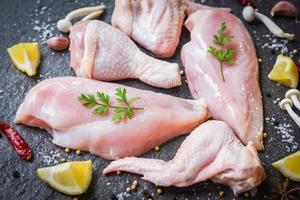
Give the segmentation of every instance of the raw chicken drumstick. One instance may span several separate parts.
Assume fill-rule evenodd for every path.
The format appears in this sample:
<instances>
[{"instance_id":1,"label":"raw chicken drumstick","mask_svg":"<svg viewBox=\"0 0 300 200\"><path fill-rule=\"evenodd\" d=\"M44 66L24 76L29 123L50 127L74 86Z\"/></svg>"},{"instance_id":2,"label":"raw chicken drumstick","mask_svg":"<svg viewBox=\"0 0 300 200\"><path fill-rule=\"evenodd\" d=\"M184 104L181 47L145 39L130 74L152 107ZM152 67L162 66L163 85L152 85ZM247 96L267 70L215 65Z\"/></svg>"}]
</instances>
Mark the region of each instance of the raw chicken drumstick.
<instances>
[{"instance_id":1,"label":"raw chicken drumstick","mask_svg":"<svg viewBox=\"0 0 300 200\"><path fill-rule=\"evenodd\" d=\"M234 131L239 139L246 145L251 140L258 151L264 149L262 140L263 128L263 113L262 98L258 81L259 69L255 48L251 37L244 25L237 17L225 11L205 10L198 11L190 15L185 24L191 33L191 41L183 46L181 54L182 61L186 72L189 88L194 98L203 98L207 100L210 111L214 119L221 120L227 123ZM232 40L224 48L233 48L234 52L233 63L229 65L224 63L223 68L225 79L223 82L220 69L220 64L217 59L208 52L209 46L217 47L213 41L213 35L217 34L223 21L227 26L227 30L226 34L233 36Z\"/></svg>"},{"instance_id":2,"label":"raw chicken drumstick","mask_svg":"<svg viewBox=\"0 0 300 200\"><path fill-rule=\"evenodd\" d=\"M132 88L117 84L102 82L88 79L73 77L63 77L59 78L54 78L43 81L30 90L17 112L15 122L24 124L30 126L43 128L53 134L53 143L63 147L87 151L100 156L106 159L116 159L128 156L134 156L139 155L171 139L183 134L187 133L209 118L207 107L204 99L196 100L187 100L163 94ZM124 88L127 90L128 98L141 98L133 102L133 106L145 109L143 110L135 111L132 119L115 123L111 120L114 113L113 109L109 110L107 115L97 115L92 113L94 109L89 109L83 106L78 97L82 94L95 94L98 92L104 92L110 96L111 105L117 105L115 93L115 88Z\"/></svg>"},{"instance_id":3,"label":"raw chicken drumstick","mask_svg":"<svg viewBox=\"0 0 300 200\"><path fill-rule=\"evenodd\" d=\"M165 62L151 57L142 52L124 33L104 22L96 20L92 20L90 21L83 21L76 24L71 28L70 36L71 66L79 77L88 78L105 81L110 81L131 78L137 78L146 83L152 86L164 88L170 88L182 85L178 64Z\"/></svg>"},{"instance_id":4,"label":"raw chicken drumstick","mask_svg":"<svg viewBox=\"0 0 300 200\"><path fill-rule=\"evenodd\" d=\"M121 30L146 49L152 52L159 57L170 57L174 54L179 42L182 27L185 16L197 10L208 10L212 9L216 10L220 10L220 8L215 8L195 3L189 0L115 0L115 7L112 18L112 25ZM225 9L221 8L221 10L231 10L229 9Z\"/></svg>"},{"instance_id":5,"label":"raw chicken drumstick","mask_svg":"<svg viewBox=\"0 0 300 200\"><path fill-rule=\"evenodd\" d=\"M264 169L262 166L255 148L251 142L245 147L236 137L230 127L223 122L219 121L208 121L197 128L184 140L173 160L166 161L155 159L150 159L131 157L121 159L113 162L104 169L103 173L106 174L116 171L123 171L135 173L143 175L143 179L160 186L170 186L185 187L209 179L217 183L228 185L231 187L235 195L250 190L255 189L266 177Z\"/></svg>"}]
</instances>

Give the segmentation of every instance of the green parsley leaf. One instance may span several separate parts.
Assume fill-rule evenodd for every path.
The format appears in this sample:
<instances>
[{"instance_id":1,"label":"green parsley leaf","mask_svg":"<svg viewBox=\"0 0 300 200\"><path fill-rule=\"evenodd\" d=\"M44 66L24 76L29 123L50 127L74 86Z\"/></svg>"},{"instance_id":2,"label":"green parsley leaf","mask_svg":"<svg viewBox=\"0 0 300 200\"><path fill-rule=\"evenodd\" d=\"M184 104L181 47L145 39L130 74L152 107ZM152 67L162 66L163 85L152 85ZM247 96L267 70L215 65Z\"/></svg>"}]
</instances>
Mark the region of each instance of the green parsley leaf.
<instances>
[{"instance_id":1,"label":"green parsley leaf","mask_svg":"<svg viewBox=\"0 0 300 200\"><path fill-rule=\"evenodd\" d=\"M108 114L109 110L109 108L113 108L114 109L114 113L112 117L112 121L116 123L122 121L122 120L131 119L134 117L134 110L143 110L143 108L133 107L131 105L132 103L141 98L132 98L128 100L127 96L127 92L125 88L117 88L115 94L117 98L117 101L124 105L118 106L116 106L110 105L110 96L102 92L98 92L96 93L97 101L94 95L89 95L81 94L78 98L78 100L82 102L84 107L90 108L95 106L94 111L93 109L93 114L104 115Z\"/></svg>"},{"instance_id":2,"label":"green parsley leaf","mask_svg":"<svg viewBox=\"0 0 300 200\"><path fill-rule=\"evenodd\" d=\"M208 51L211 55L215 57L219 62L221 71L221 75L224 82L225 82L225 80L223 72L223 63L230 64L234 64L234 59L233 61L234 53L234 49L230 48L226 49L225 48L224 46L230 42L234 36L226 35L227 30L227 26L226 22L222 22L221 26L217 32L217 35L213 35L213 43L218 46L220 46L221 47L217 49L217 48L210 46L209 45Z\"/></svg>"},{"instance_id":3,"label":"green parsley leaf","mask_svg":"<svg viewBox=\"0 0 300 200\"><path fill-rule=\"evenodd\" d=\"M89 108L95 105L96 103L96 101L94 95L87 95L81 94L78 99L83 102L83 106L87 107L88 108Z\"/></svg>"}]
</instances>

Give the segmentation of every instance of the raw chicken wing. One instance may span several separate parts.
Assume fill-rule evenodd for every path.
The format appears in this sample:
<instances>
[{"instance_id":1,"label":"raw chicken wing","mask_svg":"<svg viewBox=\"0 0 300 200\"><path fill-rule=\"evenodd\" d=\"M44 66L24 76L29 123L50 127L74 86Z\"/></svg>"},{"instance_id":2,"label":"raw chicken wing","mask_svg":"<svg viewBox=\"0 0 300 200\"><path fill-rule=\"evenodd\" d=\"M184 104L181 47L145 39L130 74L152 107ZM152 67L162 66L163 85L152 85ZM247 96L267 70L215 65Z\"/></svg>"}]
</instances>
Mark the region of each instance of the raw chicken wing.
<instances>
[{"instance_id":1,"label":"raw chicken wing","mask_svg":"<svg viewBox=\"0 0 300 200\"><path fill-rule=\"evenodd\" d=\"M189 14L198 10L208 10L212 9L219 10L219 8L214 8L194 3L189 0L115 0L115 7L112 18L112 25L120 29L139 44L159 57L171 57L175 52L178 45L184 18L186 14Z\"/></svg>"},{"instance_id":2,"label":"raw chicken wing","mask_svg":"<svg viewBox=\"0 0 300 200\"><path fill-rule=\"evenodd\" d=\"M114 161L102 172L106 174L116 171L125 171L143 175L143 179L151 182L157 185L164 186L170 186L185 187L205 180L210 179L217 183L228 185L233 189L235 195L250 190L255 189L265 178L265 172L262 166L255 148L251 142L245 147L236 137L230 127L223 122L219 121L208 121L197 128L185 139L172 161L166 161L155 159L150 159L130 157Z\"/></svg>"}]
</instances>

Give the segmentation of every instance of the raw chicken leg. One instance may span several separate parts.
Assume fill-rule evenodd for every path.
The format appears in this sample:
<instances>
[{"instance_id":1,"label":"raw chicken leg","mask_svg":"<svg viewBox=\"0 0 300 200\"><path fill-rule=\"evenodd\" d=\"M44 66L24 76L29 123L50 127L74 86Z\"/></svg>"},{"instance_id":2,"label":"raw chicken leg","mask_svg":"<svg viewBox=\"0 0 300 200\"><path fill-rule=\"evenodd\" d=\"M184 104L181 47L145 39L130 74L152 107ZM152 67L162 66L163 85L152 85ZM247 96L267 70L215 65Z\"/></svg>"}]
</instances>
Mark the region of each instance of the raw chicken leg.
<instances>
[{"instance_id":1,"label":"raw chicken leg","mask_svg":"<svg viewBox=\"0 0 300 200\"><path fill-rule=\"evenodd\" d=\"M137 78L150 85L163 88L171 88L181 85L181 79L178 64L174 63L170 63L152 58L141 52L137 46L121 31L103 22L96 20L85 21L75 24L71 29L70 37L71 41L70 47L71 55L71 65L78 77L90 78L98 80L109 81L130 78Z\"/></svg>"},{"instance_id":2,"label":"raw chicken leg","mask_svg":"<svg viewBox=\"0 0 300 200\"><path fill-rule=\"evenodd\" d=\"M155 159L149 159L130 157L114 161L110 165L104 169L103 173L106 174L116 171L125 171L143 175L143 179L151 182L157 185L164 186L169 186L173 185L179 187L187 186L210 179L217 183L228 185L233 189L235 195L248 190L255 189L265 178L265 172L260 161L256 150L251 142L245 147L235 136L230 127L223 122L219 121L208 121L197 128L185 139L172 161L166 161Z\"/></svg>"},{"instance_id":3,"label":"raw chicken leg","mask_svg":"<svg viewBox=\"0 0 300 200\"><path fill-rule=\"evenodd\" d=\"M205 98L208 103L210 111L214 119L222 120L231 126L239 139L246 145L251 140L258 151L263 149L262 137L263 127L263 116L262 99L258 81L258 65L255 48L250 35L240 20L232 14L222 11L206 10L208 11L198 11L190 16L187 20L185 25L191 31L191 41L184 46L181 53L182 61L185 67L190 90L194 98ZM228 46L234 49L234 65L228 65L224 64L224 70L225 82L223 82L220 73L220 67L217 59L208 52L209 45L213 45L213 35L215 35L223 22L226 22L228 29L228 33L234 37Z\"/></svg>"},{"instance_id":4,"label":"raw chicken leg","mask_svg":"<svg viewBox=\"0 0 300 200\"><path fill-rule=\"evenodd\" d=\"M202 10L213 9L219 10L218 8L214 8L194 3L189 0L115 0L115 7L112 18L112 25L120 29L139 44L159 57L170 57L174 54L179 42L183 21L186 13L188 14L200 9Z\"/></svg>"},{"instance_id":5,"label":"raw chicken leg","mask_svg":"<svg viewBox=\"0 0 300 200\"><path fill-rule=\"evenodd\" d=\"M177 136L187 133L209 117L205 101L203 99L197 100L186 100L171 96L132 88L121 85L74 77L63 77L49 79L41 82L31 89L17 112L15 122L24 124L30 126L43 128L53 133L53 143L63 147L67 147L87 151L107 159L116 159L128 156L139 155ZM144 108L144 111L135 111L133 119L124 121L114 124L111 120L114 111L110 110L108 115L102 116L96 115L92 113L93 109L85 108L77 98L82 94L94 94L97 92L103 92L109 95L111 100L111 105L116 105L115 92L116 88L127 88L128 98L139 97L140 99L134 102L132 106Z\"/></svg>"}]
</instances>

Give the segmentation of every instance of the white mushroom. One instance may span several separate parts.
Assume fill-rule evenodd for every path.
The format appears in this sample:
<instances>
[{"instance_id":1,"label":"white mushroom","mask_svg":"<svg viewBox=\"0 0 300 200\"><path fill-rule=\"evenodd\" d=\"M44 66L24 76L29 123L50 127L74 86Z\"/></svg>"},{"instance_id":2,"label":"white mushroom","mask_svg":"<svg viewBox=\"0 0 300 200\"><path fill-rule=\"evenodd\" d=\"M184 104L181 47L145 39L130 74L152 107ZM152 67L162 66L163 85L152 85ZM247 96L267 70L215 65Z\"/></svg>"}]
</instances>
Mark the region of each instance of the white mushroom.
<instances>
[{"instance_id":1,"label":"white mushroom","mask_svg":"<svg viewBox=\"0 0 300 200\"><path fill-rule=\"evenodd\" d=\"M300 91L296 89L291 89L287 91L285 95L285 97L291 99L293 103L298 110L300 110L300 100L299 102L300 95Z\"/></svg>"},{"instance_id":2,"label":"white mushroom","mask_svg":"<svg viewBox=\"0 0 300 200\"><path fill-rule=\"evenodd\" d=\"M80 20L83 21L93 19L94 19L100 16L104 11L105 10L99 10L101 11L96 11L92 13L89 14Z\"/></svg>"},{"instance_id":3,"label":"white mushroom","mask_svg":"<svg viewBox=\"0 0 300 200\"><path fill-rule=\"evenodd\" d=\"M293 40L295 36L294 34L284 33L282 29L277 26L271 19L264 15L254 10L254 8L250 6L246 6L243 10L243 17L246 21L251 22L255 19L262 21L271 32L278 37L283 38L285 38L289 40Z\"/></svg>"},{"instance_id":4,"label":"white mushroom","mask_svg":"<svg viewBox=\"0 0 300 200\"><path fill-rule=\"evenodd\" d=\"M292 109L293 104L292 100L286 98L284 99L281 101L280 101L279 105L281 109L286 110L296 124L300 127L300 118Z\"/></svg>"},{"instance_id":5,"label":"white mushroom","mask_svg":"<svg viewBox=\"0 0 300 200\"><path fill-rule=\"evenodd\" d=\"M105 8L105 5L102 4L102 5L91 7L87 7L78 9L71 12L63 19L62 19L57 22L57 26L60 31L65 33L69 32L72 25L71 20L78 17L85 16L87 16L83 19L93 19L101 15L103 12Z\"/></svg>"}]
</instances>

